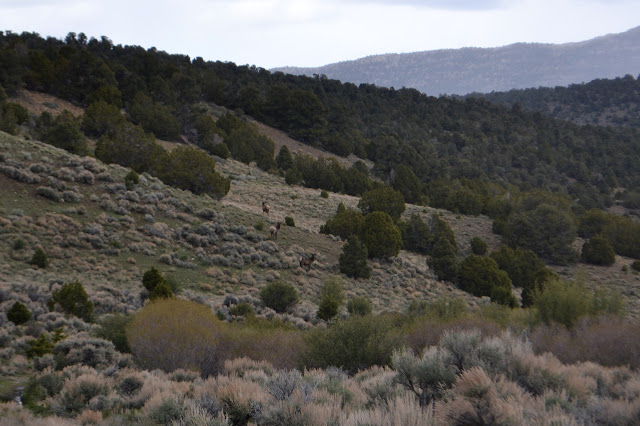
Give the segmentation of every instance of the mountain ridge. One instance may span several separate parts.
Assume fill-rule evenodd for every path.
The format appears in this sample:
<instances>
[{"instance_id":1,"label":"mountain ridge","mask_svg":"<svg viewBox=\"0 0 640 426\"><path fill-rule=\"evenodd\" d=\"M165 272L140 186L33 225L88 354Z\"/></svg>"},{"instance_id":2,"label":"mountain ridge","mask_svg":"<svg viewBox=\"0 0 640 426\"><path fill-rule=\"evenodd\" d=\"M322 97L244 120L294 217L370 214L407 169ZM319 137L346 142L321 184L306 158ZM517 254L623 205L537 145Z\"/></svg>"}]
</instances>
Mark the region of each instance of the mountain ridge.
<instances>
[{"instance_id":1,"label":"mountain ridge","mask_svg":"<svg viewBox=\"0 0 640 426\"><path fill-rule=\"evenodd\" d=\"M505 91L520 88L565 85L590 81L597 78L612 78L636 73L640 68L640 26L621 33L603 35L589 40L559 44L529 43L520 42L492 48L467 47L456 49L444 49L407 53L389 53L329 64L319 67L279 67L270 71L312 76L317 74L355 84L368 83L386 87L410 87L431 95L446 94L467 94L473 92Z\"/></svg>"}]
</instances>

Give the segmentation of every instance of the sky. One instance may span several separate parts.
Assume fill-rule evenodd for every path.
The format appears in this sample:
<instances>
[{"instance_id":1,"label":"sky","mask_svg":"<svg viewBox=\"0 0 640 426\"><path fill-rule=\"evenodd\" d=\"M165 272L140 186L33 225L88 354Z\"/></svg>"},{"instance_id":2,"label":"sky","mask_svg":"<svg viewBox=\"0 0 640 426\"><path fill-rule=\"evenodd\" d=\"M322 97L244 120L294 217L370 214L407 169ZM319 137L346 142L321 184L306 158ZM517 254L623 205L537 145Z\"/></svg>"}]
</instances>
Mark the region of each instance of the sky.
<instances>
[{"instance_id":1,"label":"sky","mask_svg":"<svg viewBox=\"0 0 640 426\"><path fill-rule=\"evenodd\" d=\"M0 0L0 31L35 32L44 37L64 38L68 32L84 33L89 37L107 36L114 44L135 45L217 61L229 61L241 65L249 64L268 69L283 66L312 67L384 53L403 53L462 47L497 47L519 42L561 43L582 41L612 33L619 33L640 25L640 0L297 0L37 0Z\"/></svg>"}]
</instances>

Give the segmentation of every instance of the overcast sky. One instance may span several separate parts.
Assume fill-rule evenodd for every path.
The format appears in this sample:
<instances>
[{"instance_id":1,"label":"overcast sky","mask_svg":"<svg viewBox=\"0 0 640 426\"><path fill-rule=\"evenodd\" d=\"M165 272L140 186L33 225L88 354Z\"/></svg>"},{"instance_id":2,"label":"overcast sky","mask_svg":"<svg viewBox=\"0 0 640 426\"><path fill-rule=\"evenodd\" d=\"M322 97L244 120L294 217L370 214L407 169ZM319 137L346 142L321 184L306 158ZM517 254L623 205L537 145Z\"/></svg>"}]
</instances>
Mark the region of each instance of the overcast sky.
<instances>
[{"instance_id":1,"label":"overcast sky","mask_svg":"<svg viewBox=\"0 0 640 426\"><path fill-rule=\"evenodd\" d=\"M89 37L107 36L116 44L135 45L212 60L231 61L239 65L250 64L265 68L281 66L316 66L383 53L400 53L460 47L496 47L518 42L559 43L581 41L605 34L622 32L640 25L640 0L320 0L157 0L153 1L121 0L0 0L0 30L37 32L41 35L62 38L69 32L83 32Z\"/></svg>"}]
</instances>

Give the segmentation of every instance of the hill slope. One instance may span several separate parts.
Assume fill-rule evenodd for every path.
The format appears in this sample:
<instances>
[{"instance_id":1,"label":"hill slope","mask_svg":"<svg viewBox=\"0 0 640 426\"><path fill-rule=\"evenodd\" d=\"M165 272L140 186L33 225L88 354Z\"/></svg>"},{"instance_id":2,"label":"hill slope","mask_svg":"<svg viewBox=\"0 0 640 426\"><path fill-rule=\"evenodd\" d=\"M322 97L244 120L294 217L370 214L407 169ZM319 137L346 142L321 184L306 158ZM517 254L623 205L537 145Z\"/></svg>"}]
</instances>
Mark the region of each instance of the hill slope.
<instances>
[{"instance_id":1,"label":"hill slope","mask_svg":"<svg viewBox=\"0 0 640 426\"><path fill-rule=\"evenodd\" d=\"M612 78L637 73L640 68L640 26L623 33L608 35L577 43L557 44L518 43L502 47L490 48L470 48L439 50L401 54L384 54L312 68L282 67L273 70L294 74L312 75L316 74L356 84L369 83L385 87L410 87L431 95L448 94L466 94L472 92L506 91L512 89L544 86L549 87L585 82L598 78Z\"/></svg>"},{"instance_id":2,"label":"hill slope","mask_svg":"<svg viewBox=\"0 0 640 426\"><path fill-rule=\"evenodd\" d=\"M559 120L567 120L580 124L589 124L603 126L620 126L640 128L640 81L629 74L622 78L610 79L598 79L585 84L574 84L567 87L519 89L506 92L494 92L486 94L474 94L468 95L482 97L494 103L499 103L511 107L517 104L523 109L529 111L538 111Z\"/></svg>"}]
</instances>

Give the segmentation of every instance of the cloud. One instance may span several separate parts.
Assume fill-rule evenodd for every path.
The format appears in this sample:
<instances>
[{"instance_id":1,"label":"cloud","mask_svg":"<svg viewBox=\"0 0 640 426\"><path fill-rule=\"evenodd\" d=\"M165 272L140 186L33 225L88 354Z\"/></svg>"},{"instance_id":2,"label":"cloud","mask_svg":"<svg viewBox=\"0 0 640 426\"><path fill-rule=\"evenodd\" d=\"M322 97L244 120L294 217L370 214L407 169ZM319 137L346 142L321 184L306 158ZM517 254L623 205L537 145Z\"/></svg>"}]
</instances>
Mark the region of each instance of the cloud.
<instances>
[{"instance_id":1,"label":"cloud","mask_svg":"<svg viewBox=\"0 0 640 426\"><path fill-rule=\"evenodd\" d=\"M501 9L507 6L508 0L396 0L347 0L343 3L357 3L380 4L390 6L409 6L434 9L447 10L474 10L472 11ZM514 3L512 0L509 2Z\"/></svg>"}]
</instances>

